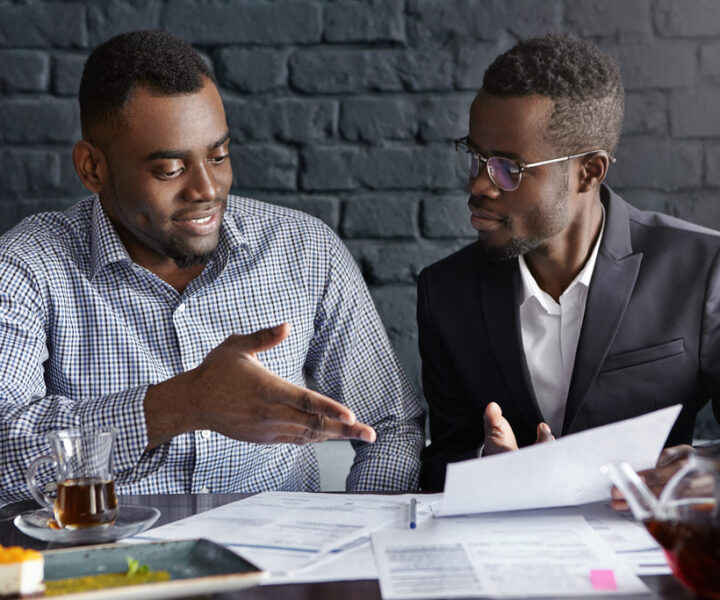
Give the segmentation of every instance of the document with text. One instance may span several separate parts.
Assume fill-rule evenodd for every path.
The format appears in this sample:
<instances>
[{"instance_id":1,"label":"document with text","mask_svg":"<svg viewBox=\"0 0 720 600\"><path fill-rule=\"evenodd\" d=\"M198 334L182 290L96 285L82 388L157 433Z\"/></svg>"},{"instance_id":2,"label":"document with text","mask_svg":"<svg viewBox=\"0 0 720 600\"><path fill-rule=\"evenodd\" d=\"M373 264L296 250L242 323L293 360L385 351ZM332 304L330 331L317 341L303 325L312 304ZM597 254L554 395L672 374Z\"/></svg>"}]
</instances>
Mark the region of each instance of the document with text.
<instances>
[{"instance_id":1,"label":"document with text","mask_svg":"<svg viewBox=\"0 0 720 600\"><path fill-rule=\"evenodd\" d=\"M371 534L383 600L405 600L425 598L459 598L481 596L490 598L583 596L644 594L649 590L626 564L619 560L581 516L548 515L539 517L529 514L481 516L476 518L436 519L429 521L417 530L397 530L387 529Z\"/></svg>"},{"instance_id":2,"label":"document with text","mask_svg":"<svg viewBox=\"0 0 720 600\"><path fill-rule=\"evenodd\" d=\"M373 578L377 577L370 542L370 533L387 526L407 526L409 503L413 495L359 495L287 492L265 492L146 531L126 541L132 543L154 540L169 540L205 538L224 545L271 574L266 583ZM428 503L439 498L440 494L418 496L418 518L421 522L432 517ZM328 570L328 563L332 564L332 575Z\"/></svg>"},{"instance_id":3,"label":"document with text","mask_svg":"<svg viewBox=\"0 0 720 600\"><path fill-rule=\"evenodd\" d=\"M681 409L681 405L674 405L642 416L568 435L551 442L529 446L516 451L456 463L448 464L443 501L433 506L433 512L440 517L472 513L577 505L610 498L611 481L599 470L605 463L625 461L636 470L648 469L654 466L670 431Z\"/></svg>"}]
</instances>

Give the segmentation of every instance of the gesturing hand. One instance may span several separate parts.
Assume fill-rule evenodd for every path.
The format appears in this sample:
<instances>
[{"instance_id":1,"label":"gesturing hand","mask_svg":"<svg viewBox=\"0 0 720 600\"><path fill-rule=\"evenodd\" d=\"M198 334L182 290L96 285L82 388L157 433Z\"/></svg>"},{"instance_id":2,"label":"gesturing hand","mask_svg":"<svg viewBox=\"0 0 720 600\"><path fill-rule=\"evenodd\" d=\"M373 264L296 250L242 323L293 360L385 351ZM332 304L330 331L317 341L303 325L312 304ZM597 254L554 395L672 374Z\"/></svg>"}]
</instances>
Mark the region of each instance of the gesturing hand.
<instances>
[{"instance_id":1,"label":"gesturing hand","mask_svg":"<svg viewBox=\"0 0 720 600\"><path fill-rule=\"evenodd\" d=\"M211 351L197 368L149 389L145 401L146 418L148 425L149 447L153 447L182 432L199 429L210 429L237 440L261 443L288 443L301 444L332 439L358 439L372 443L376 436L372 428L358 422L350 409L326 396L290 383L265 368L256 358L257 353L276 346L288 336L290 328L288 323L246 335L232 335ZM171 411L176 417L176 423L169 423L164 411Z\"/></svg>"},{"instance_id":2,"label":"gesturing hand","mask_svg":"<svg viewBox=\"0 0 720 600\"><path fill-rule=\"evenodd\" d=\"M490 455L508 451L517 450L518 446L514 433L508 421L502 415L502 410L496 402L492 402L487 405L484 415L484 433L485 437L484 442L483 455ZM555 440L547 423L539 423L537 427L537 432L536 443L541 443Z\"/></svg>"}]
</instances>

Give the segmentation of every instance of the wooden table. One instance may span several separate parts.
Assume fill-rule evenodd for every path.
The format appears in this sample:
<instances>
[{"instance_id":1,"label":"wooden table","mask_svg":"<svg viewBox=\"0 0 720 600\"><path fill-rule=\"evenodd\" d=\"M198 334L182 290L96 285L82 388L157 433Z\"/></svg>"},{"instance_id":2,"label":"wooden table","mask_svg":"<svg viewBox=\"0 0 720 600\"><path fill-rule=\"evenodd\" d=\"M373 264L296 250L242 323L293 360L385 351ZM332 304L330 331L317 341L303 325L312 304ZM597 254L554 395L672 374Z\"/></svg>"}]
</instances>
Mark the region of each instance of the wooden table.
<instances>
[{"instance_id":1,"label":"wooden table","mask_svg":"<svg viewBox=\"0 0 720 600\"><path fill-rule=\"evenodd\" d=\"M380 600L380 589L377 580L353 581L262 586L242 591L211 595L215 599L272 600ZM247 497L247 494L185 494L181 495L142 495L121 497L120 502L126 504L140 504L160 509L161 515L155 526L161 525ZM15 527L12 521L15 515L38 507L33 500L9 505L0 509L0 545L15 545L42 550L54 547L49 544L26 536ZM624 598L635 600L641 600L649 598L668 600L689 600L696 598L670 576L646 576L642 577L651 590L651 595L641 596L612 596L612 598Z\"/></svg>"}]
</instances>

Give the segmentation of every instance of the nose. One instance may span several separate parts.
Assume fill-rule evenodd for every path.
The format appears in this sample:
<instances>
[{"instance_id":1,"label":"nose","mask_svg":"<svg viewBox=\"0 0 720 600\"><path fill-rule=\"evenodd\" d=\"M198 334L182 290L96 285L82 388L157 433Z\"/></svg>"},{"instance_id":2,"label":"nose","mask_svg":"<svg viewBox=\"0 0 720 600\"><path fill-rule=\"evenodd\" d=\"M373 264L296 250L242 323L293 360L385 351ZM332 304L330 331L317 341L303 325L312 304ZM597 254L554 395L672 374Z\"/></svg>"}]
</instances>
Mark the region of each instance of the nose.
<instances>
[{"instance_id":1,"label":"nose","mask_svg":"<svg viewBox=\"0 0 720 600\"><path fill-rule=\"evenodd\" d=\"M483 196L495 198L499 196L500 192L499 188L493 183L488 174L487 164L481 164L478 173L475 177L469 176L469 190L472 196L478 197Z\"/></svg>"},{"instance_id":2,"label":"nose","mask_svg":"<svg viewBox=\"0 0 720 600\"><path fill-rule=\"evenodd\" d=\"M186 200L196 202L214 202L220 192L220 186L215 177L212 171L213 167L202 161L192 166L192 175L188 180L188 185L185 191L185 196Z\"/></svg>"}]
</instances>

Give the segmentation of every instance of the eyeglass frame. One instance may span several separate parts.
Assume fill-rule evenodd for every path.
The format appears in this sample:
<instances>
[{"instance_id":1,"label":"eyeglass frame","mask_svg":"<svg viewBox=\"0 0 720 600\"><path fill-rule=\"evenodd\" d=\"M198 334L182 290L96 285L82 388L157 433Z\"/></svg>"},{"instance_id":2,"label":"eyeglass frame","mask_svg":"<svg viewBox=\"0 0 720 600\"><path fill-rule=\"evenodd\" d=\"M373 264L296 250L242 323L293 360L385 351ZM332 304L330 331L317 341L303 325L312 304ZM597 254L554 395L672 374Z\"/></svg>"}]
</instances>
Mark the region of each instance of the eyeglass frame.
<instances>
[{"instance_id":1,"label":"eyeglass frame","mask_svg":"<svg viewBox=\"0 0 720 600\"><path fill-rule=\"evenodd\" d=\"M469 136L465 136L453 140L457 152L460 152L460 146L462 145L473 154L478 161L478 164L484 164L486 171L488 162L492 159L503 159L517 164L519 168L518 179L517 185L511 189L500 187L488 170L488 176L493 184L499 189L505 191L514 191L518 189L522 180L522 176L523 172L531 168L539 166L561 162L588 155L600 152L606 153L611 163L615 163L617 159L604 149L598 149L584 152L562 157L526 164L511 158L503 156L492 156L485 158L469 144ZM480 175L481 171L479 166L476 174L468 173L469 176L474 179Z\"/></svg>"}]
</instances>

